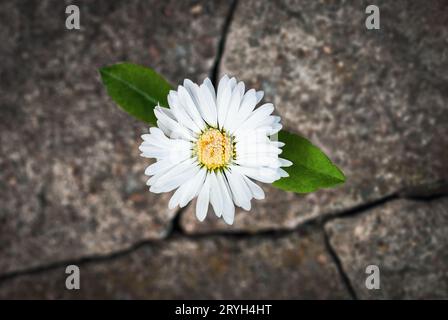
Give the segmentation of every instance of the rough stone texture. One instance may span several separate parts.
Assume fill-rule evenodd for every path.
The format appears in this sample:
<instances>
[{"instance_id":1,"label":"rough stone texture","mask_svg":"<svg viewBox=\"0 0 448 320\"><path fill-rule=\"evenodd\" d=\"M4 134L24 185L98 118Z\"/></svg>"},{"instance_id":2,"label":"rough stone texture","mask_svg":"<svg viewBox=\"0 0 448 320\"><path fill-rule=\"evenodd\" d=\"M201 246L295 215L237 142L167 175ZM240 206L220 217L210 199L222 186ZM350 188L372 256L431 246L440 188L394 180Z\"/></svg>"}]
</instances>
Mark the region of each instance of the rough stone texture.
<instances>
[{"instance_id":1,"label":"rough stone texture","mask_svg":"<svg viewBox=\"0 0 448 320\"><path fill-rule=\"evenodd\" d=\"M179 82L186 76L198 81L207 75L214 61L223 23L229 7L228 2L188 1L77 1L81 14L81 30L66 30L65 25L65 8L71 1L2 1L0 5L0 80L0 255L0 274L7 273L95 254L105 254L125 248L143 239L161 238L166 235L175 212L167 209L168 195L155 195L148 192L145 185L144 169L149 163L138 155L139 136L148 129L118 109L108 97L99 81L97 69L101 66L125 60L152 66L174 82Z\"/></svg>"},{"instance_id":2,"label":"rough stone texture","mask_svg":"<svg viewBox=\"0 0 448 320\"><path fill-rule=\"evenodd\" d=\"M194 240L184 239L176 239L155 245L147 245L127 255L93 264L89 263L80 265L81 275L81 289L77 291L65 290L64 285L66 276L62 268L31 275L23 276L0 283L0 298L45 298L49 299L68 298L146 299L151 298L166 299L170 298L181 299L279 299L290 298L313 299L339 299L350 298L339 280L336 268L324 247L322 233L317 228L310 232L306 230L279 237L252 237L244 239L228 237L211 237Z\"/></svg>"},{"instance_id":3,"label":"rough stone texture","mask_svg":"<svg viewBox=\"0 0 448 320\"><path fill-rule=\"evenodd\" d=\"M438 180L448 179L448 125L448 7L445 1L309 1L260 1L250 0L239 2L228 36L221 71L238 77L249 85L265 91L265 101L273 101L287 128L303 134L324 150L346 174L347 182L344 187L316 193L303 198L281 193L275 196L275 203L287 202L289 207L287 215L282 208L270 208L270 199L251 213L236 219L237 228L281 228L323 214L332 213L373 201L411 186L428 184ZM365 27L365 7L376 3L381 9L381 30L368 31ZM207 225L195 223L192 212L186 212L185 228L191 232L224 228L224 224L211 223Z\"/></svg>"},{"instance_id":4,"label":"rough stone texture","mask_svg":"<svg viewBox=\"0 0 448 320\"><path fill-rule=\"evenodd\" d=\"M343 268L356 292L358 297L365 299L446 299L448 294L448 197L428 202L421 202L405 200L394 201L354 217L333 220L326 225L331 244L342 263ZM368 265L377 265L380 270L380 290L368 290L365 286L366 275L365 270Z\"/></svg>"}]
</instances>

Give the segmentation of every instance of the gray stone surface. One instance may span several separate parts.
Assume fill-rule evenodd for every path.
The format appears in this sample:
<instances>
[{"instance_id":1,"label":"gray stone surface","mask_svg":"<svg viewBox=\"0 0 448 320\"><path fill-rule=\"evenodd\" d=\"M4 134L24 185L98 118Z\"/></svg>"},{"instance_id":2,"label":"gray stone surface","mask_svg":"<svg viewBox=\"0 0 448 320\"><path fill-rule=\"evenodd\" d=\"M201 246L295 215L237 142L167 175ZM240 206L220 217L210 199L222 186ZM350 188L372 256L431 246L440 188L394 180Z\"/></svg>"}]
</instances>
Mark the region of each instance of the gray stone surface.
<instances>
[{"instance_id":1,"label":"gray stone surface","mask_svg":"<svg viewBox=\"0 0 448 320\"><path fill-rule=\"evenodd\" d=\"M153 245L146 245L128 255L93 263L79 264L81 272L81 290L69 291L64 288L65 278L64 268L19 277L0 283L0 298L17 299L43 298L52 299L68 298L145 299L151 298L164 299L174 298L179 299L277 299L290 298L313 299L344 299L349 297L339 278L336 268L324 247L322 232L317 229L297 232L282 236L256 236L248 238L236 238L219 236L195 239L178 238Z\"/></svg>"},{"instance_id":2,"label":"gray stone surface","mask_svg":"<svg viewBox=\"0 0 448 320\"><path fill-rule=\"evenodd\" d=\"M285 213L283 207L272 208L269 200L258 209L236 220L236 228L282 228L321 215L340 211L376 200L410 186L423 185L448 178L448 94L448 27L448 8L445 1L277 1L262 1L250 0L239 2L228 36L221 71L238 77L249 85L266 91L265 100L274 103L287 128L303 134L324 150L346 174L347 182L343 187L315 193L303 198L281 193L275 195L275 203L287 202L293 215ZM380 7L382 28L378 31L369 31L364 27L366 5L376 3ZM225 228L223 224L199 224L186 217L185 226L190 232Z\"/></svg>"},{"instance_id":3,"label":"gray stone surface","mask_svg":"<svg viewBox=\"0 0 448 320\"><path fill-rule=\"evenodd\" d=\"M342 262L342 266L359 298L367 299L447 299L448 293L448 197L428 202L401 200L394 201L354 217L333 220L325 226L332 246ZM380 270L380 290L368 290L365 286L366 275L365 270L368 265L377 265Z\"/></svg>"},{"instance_id":4,"label":"gray stone surface","mask_svg":"<svg viewBox=\"0 0 448 320\"><path fill-rule=\"evenodd\" d=\"M70 31L65 28L65 8L69 1L37 1L2 1L0 5L0 80L0 236L0 274L3 274L95 254L107 254L127 247L144 239L158 239L166 235L175 212L167 208L168 195L155 195L146 190L144 171L147 161L139 156L140 135L148 128L118 109L108 97L99 81L97 68L125 60L152 66L176 83L188 76L196 81L207 75L214 61L223 23L229 7L226 1L213 2L199 1L77 1L81 14L81 31Z\"/></svg>"}]
</instances>

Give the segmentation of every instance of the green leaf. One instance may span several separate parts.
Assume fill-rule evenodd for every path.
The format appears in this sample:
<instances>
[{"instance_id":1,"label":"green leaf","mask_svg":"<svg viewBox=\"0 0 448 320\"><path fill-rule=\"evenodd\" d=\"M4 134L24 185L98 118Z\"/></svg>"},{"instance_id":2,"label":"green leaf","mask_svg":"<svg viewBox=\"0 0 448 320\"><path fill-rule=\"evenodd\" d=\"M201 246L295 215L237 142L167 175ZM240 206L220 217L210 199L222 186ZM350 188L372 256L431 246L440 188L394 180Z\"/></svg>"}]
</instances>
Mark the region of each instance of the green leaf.
<instances>
[{"instance_id":1,"label":"green leaf","mask_svg":"<svg viewBox=\"0 0 448 320\"><path fill-rule=\"evenodd\" d=\"M278 140L285 143L281 157L289 160L293 162L292 166L284 169L288 172L289 176L274 182L274 186L287 191L292 191L298 193L307 193L315 191L321 188L328 188L345 182L345 177L341 170L335 166L327 156L318 148L312 144L306 139L295 134L280 130Z\"/></svg>"},{"instance_id":2,"label":"green leaf","mask_svg":"<svg viewBox=\"0 0 448 320\"><path fill-rule=\"evenodd\" d=\"M108 93L117 104L125 111L137 118L153 125L156 125L156 118L154 114L154 108L158 103L162 106L168 107L167 96L171 87L169 83L161 76L152 69L129 63L122 63L104 67L99 69L102 81L107 89Z\"/></svg>"}]
</instances>

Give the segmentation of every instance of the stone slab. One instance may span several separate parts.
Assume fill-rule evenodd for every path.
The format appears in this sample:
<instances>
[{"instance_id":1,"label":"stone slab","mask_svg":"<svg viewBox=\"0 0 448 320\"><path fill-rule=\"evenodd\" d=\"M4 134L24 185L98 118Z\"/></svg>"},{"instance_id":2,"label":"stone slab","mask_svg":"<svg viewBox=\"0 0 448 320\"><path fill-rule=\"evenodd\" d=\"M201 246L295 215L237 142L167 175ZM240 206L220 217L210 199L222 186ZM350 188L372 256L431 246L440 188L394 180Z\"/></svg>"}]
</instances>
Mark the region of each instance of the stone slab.
<instances>
[{"instance_id":1,"label":"stone slab","mask_svg":"<svg viewBox=\"0 0 448 320\"><path fill-rule=\"evenodd\" d=\"M357 216L336 219L328 223L325 228L329 235L330 242L341 261L342 266L359 298L366 299L448 299L448 253L446 249L448 245L448 197L435 200L424 201L396 200L370 210ZM367 289L365 285L367 275L366 268L369 264L378 266L380 274L380 289Z\"/></svg>"}]
</instances>

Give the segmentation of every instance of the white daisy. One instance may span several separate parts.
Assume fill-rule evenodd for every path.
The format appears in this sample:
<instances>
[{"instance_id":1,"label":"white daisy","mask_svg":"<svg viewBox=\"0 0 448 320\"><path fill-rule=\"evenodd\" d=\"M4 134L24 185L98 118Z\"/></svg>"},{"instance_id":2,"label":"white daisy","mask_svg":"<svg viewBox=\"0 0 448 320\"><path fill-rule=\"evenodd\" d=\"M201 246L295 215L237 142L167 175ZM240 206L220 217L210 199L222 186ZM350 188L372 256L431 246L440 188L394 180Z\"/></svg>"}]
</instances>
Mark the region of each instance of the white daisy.
<instances>
[{"instance_id":1,"label":"white daisy","mask_svg":"<svg viewBox=\"0 0 448 320\"><path fill-rule=\"evenodd\" d=\"M147 183L150 187L150 191L156 193L175 191L169 202L169 208L186 206L193 198L198 197L196 204L196 216L201 221L205 220L210 202L216 215L223 218L227 224L234 224L235 205L250 211L252 198L261 199L265 197L264 192L253 180L269 184L289 174L280 167L290 166L292 162L278 157L284 144L270 138L281 129L280 117L272 115L274 108L270 102L255 108L263 96L263 92L252 89L245 92L245 84L225 75L220 80L216 95L214 87L208 77L200 86L187 79L176 91L170 90L168 97L169 109L158 106L154 110L158 127L149 128L150 133L142 135L143 141L139 148L143 157L155 158L156 162L145 169L145 175L151 176Z\"/></svg>"}]
</instances>

